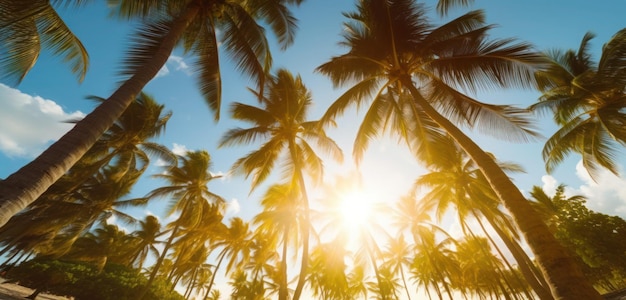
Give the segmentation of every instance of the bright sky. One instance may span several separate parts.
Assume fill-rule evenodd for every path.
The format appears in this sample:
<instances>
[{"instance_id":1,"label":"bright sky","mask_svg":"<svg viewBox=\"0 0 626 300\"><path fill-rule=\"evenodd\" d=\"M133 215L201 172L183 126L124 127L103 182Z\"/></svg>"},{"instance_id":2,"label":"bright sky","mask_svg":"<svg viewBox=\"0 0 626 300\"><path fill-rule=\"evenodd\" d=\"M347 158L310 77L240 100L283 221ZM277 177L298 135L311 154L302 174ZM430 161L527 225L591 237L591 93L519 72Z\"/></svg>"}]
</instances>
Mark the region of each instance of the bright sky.
<instances>
[{"instance_id":1,"label":"bright sky","mask_svg":"<svg viewBox=\"0 0 626 300\"><path fill-rule=\"evenodd\" d=\"M0 178L4 178L26 163L71 126L62 122L90 112L94 103L84 100L86 95L109 96L120 79L117 75L132 29L128 23L107 18L108 10L101 0L98 4L60 12L68 25L83 42L90 54L91 65L83 84L78 84L66 65L44 52L34 68L19 86L8 87L6 82L0 84ZM541 50L578 48L581 39L588 30L598 35L592 42L592 50L598 58L601 47L612 35L625 26L623 14L626 9L626 0L589 1L585 0L555 1L536 0L518 1L476 0L471 9L485 9L488 23L498 24L491 34L500 37L514 37L531 43ZM208 150L214 161L213 173L226 173L234 161L252 149L248 147L216 149L216 142L225 131L238 125L228 119L227 110L222 111L223 119L217 124L213 122L208 109L199 95L195 82L188 69L191 60L178 52L171 56L166 67L144 90L174 113L160 142L173 149ZM354 0L307 0L295 11L300 27L294 45L285 52L274 51L275 68L286 68L295 74L300 74L313 95L315 103L309 119L317 119L341 92L333 89L329 80L312 72L316 67L346 50L337 47L344 19L341 12L354 10ZM574 154L551 175L546 175L540 154L544 139L528 144L514 144L472 134L486 151L492 152L500 159L519 163L527 170L526 174L514 176L519 188L527 192L533 185L544 185L551 192L558 183L566 183L572 192L589 196L588 206L595 210L626 217L626 181L608 174L600 179L601 185L594 184L577 164L580 158ZM394 139L383 139L371 145L362 163L363 183L372 198L393 201L406 192L422 170L408 152L397 147ZM211 189L231 201L230 215L238 215L248 221L258 210L257 201L265 190L262 186L249 196L249 183L239 176L213 182ZM342 166L328 163L326 173L328 182L337 175L349 173L353 167L350 159L352 142L356 131L355 112L351 111L338 121L341 126L328 132L343 148L347 163ZM223 103L255 101L245 87L250 84L233 70L233 64L222 55ZM530 91L503 91L478 96L488 102L528 106L537 99L538 93ZM160 182L146 178L135 189L132 196L143 196ZM551 136L555 129L549 119L538 119L537 126L545 137ZM160 214L160 205L151 205L145 212ZM469 9L457 9L450 14L456 16ZM439 18L433 14L433 23L442 24ZM160 170L153 166L147 173L152 174ZM436 1L428 0L427 5L434 7Z\"/></svg>"}]
</instances>

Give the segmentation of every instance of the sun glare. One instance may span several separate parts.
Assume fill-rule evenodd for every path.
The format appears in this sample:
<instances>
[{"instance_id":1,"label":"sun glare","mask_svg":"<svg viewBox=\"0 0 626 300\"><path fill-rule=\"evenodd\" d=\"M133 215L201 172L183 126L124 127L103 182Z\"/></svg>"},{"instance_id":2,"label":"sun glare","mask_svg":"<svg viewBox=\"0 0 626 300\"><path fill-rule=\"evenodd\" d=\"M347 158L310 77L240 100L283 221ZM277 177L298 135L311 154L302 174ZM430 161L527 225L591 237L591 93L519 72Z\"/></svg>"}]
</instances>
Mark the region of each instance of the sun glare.
<instances>
[{"instance_id":1,"label":"sun glare","mask_svg":"<svg viewBox=\"0 0 626 300\"><path fill-rule=\"evenodd\" d=\"M339 209L344 223L350 230L356 230L366 225L372 212L372 205L373 201L371 196L362 191L353 190L355 191L349 191L340 197Z\"/></svg>"}]
</instances>

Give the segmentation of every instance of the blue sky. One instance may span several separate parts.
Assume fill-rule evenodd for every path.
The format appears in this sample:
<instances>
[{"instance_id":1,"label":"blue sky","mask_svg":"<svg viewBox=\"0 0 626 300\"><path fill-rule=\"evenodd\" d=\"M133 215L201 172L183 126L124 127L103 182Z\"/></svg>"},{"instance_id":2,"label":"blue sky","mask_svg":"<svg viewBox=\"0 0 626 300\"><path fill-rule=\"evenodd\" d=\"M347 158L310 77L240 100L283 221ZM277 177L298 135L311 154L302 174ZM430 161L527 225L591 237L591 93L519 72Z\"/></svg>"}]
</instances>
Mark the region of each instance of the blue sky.
<instances>
[{"instance_id":1,"label":"blue sky","mask_svg":"<svg viewBox=\"0 0 626 300\"><path fill-rule=\"evenodd\" d=\"M99 3L76 9L60 10L63 17L90 53L91 65L84 82L79 84L66 66L47 52L43 52L38 62L19 86L8 86L9 82L0 82L0 178L4 178L26 163L70 127L62 121L86 114L93 109L93 103L83 99L88 95L107 97L115 89L120 78L117 74L132 31L132 24L109 18L106 5ZM512 37L531 43L541 50L577 48L583 35L589 30L597 35L592 42L593 53L598 57L602 44L625 25L623 14L626 9L626 1L611 0L599 1L574 0L570 1L543 1L539 0L517 1L476 0L470 9L485 9L488 23L499 25L491 32L494 37ZM160 142L173 149L208 150L214 161L213 173L226 173L234 161L252 149L248 147L216 149L216 142L227 129L240 125L229 120L225 109L222 120L215 124L197 90L195 80L188 70L189 58L175 51L162 72L144 90L174 113ZM311 91L315 103L309 119L317 119L340 94L326 78L313 72L316 67L344 51L337 46L344 21L341 12L354 10L354 1L307 0L295 11L300 27L294 45L286 51L274 51L275 68L285 68L303 77L303 81ZM527 191L534 185L542 185L552 189L558 182L570 186L569 192L588 196L591 209L626 217L626 181L609 174L602 176L599 185L592 182L578 166L579 156L573 155L550 176L546 175L541 157L541 149L545 139L526 144L514 144L471 133L486 151L493 152L499 159L520 163L528 172L514 177L519 189ZM386 201L393 201L409 189L413 181L423 171L407 151L397 145L395 139L383 138L371 145L361 166L365 188L372 197ZM249 195L249 182L240 177L227 177L212 183L210 188L233 203L230 215L239 215L248 221L257 210L256 202L265 189L261 187ZM352 141L356 132L357 114L351 111L339 120L339 128L329 130L329 135L339 142L347 158L344 165L327 163L327 181L332 182L335 175L349 173L354 167L350 158ZM235 101L253 103L254 99L245 89L250 83L233 70L233 64L222 55L223 89L223 107ZM506 90L479 94L478 98L488 102L528 106L537 99L538 93L531 91ZM142 196L160 183L148 178L141 181L130 196ZM556 129L548 118L538 118L536 123L542 134L548 138ZM159 213L163 205L156 204L136 213ZM457 16L469 9L461 8L451 12L450 17ZM433 14L433 24L443 24L442 20ZM147 173L154 174L160 170L153 166ZM428 0L427 5L434 7L436 1Z\"/></svg>"}]
</instances>

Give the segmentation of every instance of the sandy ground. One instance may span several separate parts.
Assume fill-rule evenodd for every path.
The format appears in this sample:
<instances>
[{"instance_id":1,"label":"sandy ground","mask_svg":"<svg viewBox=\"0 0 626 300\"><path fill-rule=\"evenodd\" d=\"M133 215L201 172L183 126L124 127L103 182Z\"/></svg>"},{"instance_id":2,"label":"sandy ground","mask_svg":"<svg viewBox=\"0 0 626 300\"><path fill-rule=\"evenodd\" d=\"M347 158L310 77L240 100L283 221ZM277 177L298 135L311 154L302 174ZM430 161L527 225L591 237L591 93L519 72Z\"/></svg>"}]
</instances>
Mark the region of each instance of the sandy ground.
<instances>
[{"instance_id":1,"label":"sandy ground","mask_svg":"<svg viewBox=\"0 0 626 300\"><path fill-rule=\"evenodd\" d=\"M16 284L8 283L2 283L0 286L0 300L22 300L26 297L32 294L33 290ZM37 296L37 300L67 300L68 298L41 293ZM0 278L0 282L3 282L5 280L2 278Z\"/></svg>"}]
</instances>

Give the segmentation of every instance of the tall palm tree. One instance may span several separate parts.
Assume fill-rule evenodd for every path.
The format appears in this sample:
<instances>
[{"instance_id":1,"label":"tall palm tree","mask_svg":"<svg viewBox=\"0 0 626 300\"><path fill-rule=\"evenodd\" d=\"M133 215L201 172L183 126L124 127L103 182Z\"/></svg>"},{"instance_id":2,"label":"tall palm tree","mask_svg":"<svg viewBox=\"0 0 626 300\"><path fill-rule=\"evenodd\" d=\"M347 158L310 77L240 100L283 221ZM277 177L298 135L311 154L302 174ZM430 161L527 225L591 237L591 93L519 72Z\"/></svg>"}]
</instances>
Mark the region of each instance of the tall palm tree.
<instances>
[{"instance_id":1,"label":"tall palm tree","mask_svg":"<svg viewBox=\"0 0 626 300\"><path fill-rule=\"evenodd\" d=\"M67 26L55 10L54 5L66 2L66 4L73 3L78 5L89 0L73 0L69 1L57 0L28 1L18 0L5 0L0 3L0 27L0 52L3 58L0 62L0 69L3 71L1 77L12 79L19 83L35 64L43 47L49 49L53 54L61 57L64 62L69 64L72 72L77 74L79 81L83 80L88 69L89 61L87 51L80 41Z\"/></svg>"},{"instance_id":2,"label":"tall palm tree","mask_svg":"<svg viewBox=\"0 0 626 300\"><path fill-rule=\"evenodd\" d=\"M532 72L544 60L541 55L535 54L528 45L508 40L489 40L486 35L491 26L484 25L484 14L479 11L472 11L436 28L426 19L424 7L410 0L385 1L381 0L359 1L356 12L346 13L348 20L342 44L350 49L347 53L334 57L316 70L330 77L336 87L357 82L330 106L322 120L331 121L351 105L363 106L371 101L358 132L354 149L358 160L370 140L380 130L389 129L406 138L414 149L428 159L436 156L436 147L443 131L449 134L477 164L505 208L510 212L529 243L557 298L578 298L599 299L599 295L584 277L577 264L554 238L540 218L535 214L523 195L490 156L453 123L485 129L502 137L523 140L536 134L532 129L524 111L515 107L485 104L460 91L514 86L528 87L533 83Z\"/></svg>"},{"instance_id":3,"label":"tall palm tree","mask_svg":"<svg viewBox=\"0 0 626 300\"><path fill-rule=\"evenodd\" d=\"M342 159L341 151L334 141L327 136L316 121L307 121L307 114L312 103L311 95L299 76L294 77L290 72L284 69L279 69L267 82L265 91L259 92L252 91L261 103L261 107L238 103L233 104L231 112L234 119L249 123L254 126L246 129L238 128L229 130L221 140L220 146L234 145L253 142L259 139L265 139L265 143L260 148L237 160L232 169L248 176L253 173L252 184L252 189L256 188L269 175L281 154L286 154L283 166L287 170L286 175L304 212L303 219L304 224L302 235L303 246L300 276L294 294L294 299L299 299L305 282L308 262L309 240L310 229L309 202L305 184L304 172L307 171L315 181L319 182L323 172L323 166L322 161L315 152L309 141L315 142L318 147L338 160Z\"/></svg>"},{"instance_id":4,"label":"tall palm tree","mask_svg":"<svg viewBox=\"0 0 626 300\"><path fill-rule=\"evenodd\" d=\"M306 225L301 225L302 217L302 209L294 195L292 186L288 184L276 184L269 187L267 191L261 200L262 211L254 217L253 222L257 225L256 234L258 236L268 238L270 242L270 247L275 243L277 246L282 245L278 270L276 275L278 288L279 299L286 299L289 293L288 284L288 250L290 246L296 249L298 248L298 237L302 231L301 227ZM277 249L278 247L271 247Z\"/></svg>"},{"instance_id":5,"label":"tall palm tree","mask_svg":"<svg viewBox=\"0 0 626 300\"><path fill-rule=\"evenodd\" d=\"M425 187L430 189L421 199L420 205L427 210L434 211L440 221L449 210L450 206L454 206L458 220L464 232L473 235L467 223L468 218L474 218L499 253L501 253L500 249L484 226L483 217L489 223L511 252L526 279L530 284L540 299L552 299L549 288L542 285L544 278L540 272L533 272L537 269L519 245L518 240L517 229L508 221L509 216L500 210L497 197L474 162L455 144L449 142L448 147L441 147L440 159L428 166L430 172L419 177L415 182L416 188ZM512 163L498 162L499 167L510 173L523 171L521 167ZM501 254L502 259L507 262L505 256Z\"/></svg>"},{"instance_id":6,"label":"tall palm tree","mask_svg":"<svg viewBox=\"0 0 626 300\"><path fill-rule=\"evenodd\" d=\"M113 11L125 18L139 18L143 24L138 32L125 64L124 74L129 76L114 93L91 113L81 120L67 133L35 159L0 182L0 226L4 225L10 218L31 203L75 164L124 111L150 80L155 77L177 45L182 45L185 51L198 57L194 68L198 71L201 92L218 119L221 99L221 78L219 68L218 43L232 56L238 70L248 75L260 85L271 64L270 47L264 31L257 20L269 25L283 49L293 42L296 21L286 4L298 4L303 0L221 1L188 0L184 1L109 0Z\"/></svg>"},{"instance_id":7,"label":"tall palm tree","mask_svg":"<svg viewBox=\"0 0 626 300\"><path fill-rule=\"evenodd\" d=\"M147 199L122 199L130 190L149 165L150 159L158 158L170 164L175 163L176 157L166 148L152 141L163 131L172 113L163 113L164 107L147 94L141 93L118 120L107 131L81 160L25 210L16 216L0 230L0 239L6 241L4 231L18 233L17 237L22 236L28 237L39 236L42 244L47 243L59 233L64 235L64 245L52 246L61 252L68 250L72 242L98 220L102 221L113 215L129 223L134 222L134 218L120 211L120 207L145 205ZM93 97L98 102L100 98Z\"/></svg>"},{"instance_id":8,"label":"tall palm tree","mask_svg":"<svg viewBox=\"0 0 626 300\"><path fill-rule=\"evenodd\" d=\"M165 180L168 184L155 189L148 194L146 198L163 197L171 197L169 208L167 212L168 216L176 213L180 214L176 220L172 222L170 234L161 253L152 269L148 282L138 298L141 299L154 280L175 239L179 237L182 229L192 229L202 224L203 220L215 214L221 215L225 201L222 197L210 191L208 187L209 182L217 178L209 171L212 164L210 156L205 150L189 152L179 158L179 166L167 168L165 172L153 176Z\"/></svg>"},{"instance_id":9,"label":"tall palm tree","mask_svg":"<svg viewBox=\"0 0 626 300\"><path fill-rule=\"evenodd\" d=\"M412 252L412 245L409 245L402 234L398 235L398 236L390 238L387 243L383 254L385 258L385 264L390 271L394 274L400 274L403 286L405 290L408 300L411 300L411 294L406 281L405 271L405 267L410 265L410 255Z\"/></svg>"},{"instance_id":10,"label":"tall palm tree","mask_svg":"<svg viewBox=\"0 0 626 300\"><path fill-rule=\"evenodd\" d=\"M595 180L600 169L604 168L616 174L618 173L615 160L619 146L626 146L626 79L626 64L623 58L626 51L626 29L621 29L604 45L600 59L597 63L593 61L590 51L590 41L595 36L589 32L584 36L577 51L571 50L566 51L554 50L547 53L551 64L544 70L537 72L539 84L538 89L543 93L536 104L532 105L531 109L543 112L547 111L553 113L555 123L560 126L559 130L548 139L543 149L543 156L549 173L573 151L581 155L583 165Z\"/></svg>"}]
</instances>

